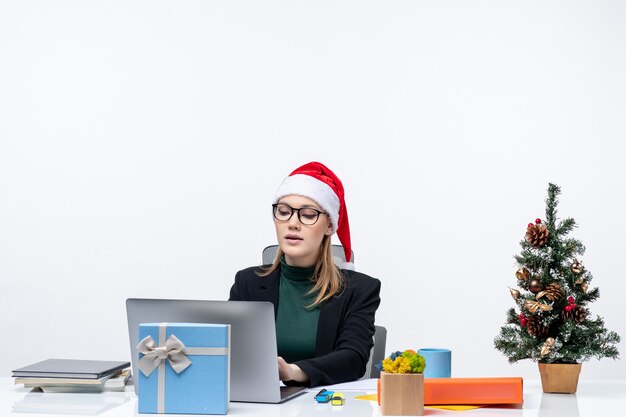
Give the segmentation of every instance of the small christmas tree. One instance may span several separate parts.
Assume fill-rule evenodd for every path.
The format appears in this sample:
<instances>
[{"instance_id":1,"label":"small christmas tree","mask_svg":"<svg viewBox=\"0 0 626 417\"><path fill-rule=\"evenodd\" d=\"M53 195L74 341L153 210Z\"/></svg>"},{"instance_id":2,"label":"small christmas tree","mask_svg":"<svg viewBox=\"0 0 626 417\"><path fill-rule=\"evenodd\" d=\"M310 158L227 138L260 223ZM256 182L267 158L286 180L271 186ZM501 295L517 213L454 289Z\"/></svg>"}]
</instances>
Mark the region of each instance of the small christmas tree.
<instances>
[{"instance_id":1,"label":"small christmas tree","mask_svg":"<svg viewBox=\"0 0 626 417\"><path fill-rule=\"evenodd\" d=\"M516 273L518 287L522 290L509 289L517 307L508 310L506 323L494 341L495 348L502 352L512 364L526 358L547 363L579 363L594 357L599 359L605 357L617 359L619 354L616 344L621 340L617 333L605 329L602 317L592 319L587 305L599 298L599 288L591 288L592 274L584 268L578 257L584 254L585 247L580 241L566 236L577 226L573 218L568 218L557 222L557 197L560 193L560 187L549 183L545 221L537 219L526 228L525 238L521 242L522 252L515 256L519 268Z\"/></svg>"}]
</instances>

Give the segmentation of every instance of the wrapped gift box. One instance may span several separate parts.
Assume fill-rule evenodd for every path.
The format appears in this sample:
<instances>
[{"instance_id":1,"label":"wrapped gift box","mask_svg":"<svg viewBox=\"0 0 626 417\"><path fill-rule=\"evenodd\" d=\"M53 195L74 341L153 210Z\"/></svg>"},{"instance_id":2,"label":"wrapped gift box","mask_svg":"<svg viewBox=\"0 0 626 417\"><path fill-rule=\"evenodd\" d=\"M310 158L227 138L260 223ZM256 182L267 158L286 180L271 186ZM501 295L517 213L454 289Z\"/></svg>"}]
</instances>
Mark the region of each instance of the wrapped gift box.
<instances>
[{"instance_id":1,"label":"wrapped gift box","mask_svg":"<svg viewBox=\"0 0 626 417\"><path fill-rule=\"evenodd\" d=\"M137 381L139 401L138 413L205 414L227 414L229 401L230 343L230 325L191 323L148 323L139 325L139 356Z\"/></svg>"}]
</instances>

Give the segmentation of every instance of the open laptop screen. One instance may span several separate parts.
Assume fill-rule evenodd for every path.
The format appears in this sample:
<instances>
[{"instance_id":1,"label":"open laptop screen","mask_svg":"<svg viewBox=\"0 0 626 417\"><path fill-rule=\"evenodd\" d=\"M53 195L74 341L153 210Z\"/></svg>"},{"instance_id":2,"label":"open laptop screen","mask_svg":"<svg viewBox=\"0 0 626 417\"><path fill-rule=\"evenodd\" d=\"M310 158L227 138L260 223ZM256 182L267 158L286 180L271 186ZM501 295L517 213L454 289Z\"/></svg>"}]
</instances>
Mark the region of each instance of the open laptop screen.
<instances>
[{"instance_id":1,"label":"open laptop screen","mask_svg":"<svg viewBox=\"0 0 626 417\"><path fill-rule=\"evenodd\" d=\"M235 301L193 300L149 299L128 298L126 302L130 346L133 375L137 375L137 361L138 327L140 323L159 322L181 322L227 324L231 324L231 376L230 401L279 403L281 399L277 360L277 353L273 305L269 302Z\"/></svg>"}]
</instances>

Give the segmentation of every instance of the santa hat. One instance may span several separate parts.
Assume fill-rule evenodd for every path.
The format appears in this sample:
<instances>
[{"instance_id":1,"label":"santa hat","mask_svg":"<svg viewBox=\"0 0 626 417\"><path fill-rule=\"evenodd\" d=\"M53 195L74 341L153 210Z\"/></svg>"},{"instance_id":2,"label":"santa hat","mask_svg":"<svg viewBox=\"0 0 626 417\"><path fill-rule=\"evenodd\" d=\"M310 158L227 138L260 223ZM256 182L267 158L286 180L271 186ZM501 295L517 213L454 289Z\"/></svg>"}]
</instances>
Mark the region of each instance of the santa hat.
<instances>
[{"instance_id":1,"label":"santa hat","mask_svg":"<svg viewBox=\"0 0 626 417\"><path fill-rule=\"evenodd\" d=\"M329 168L318 162L310 162L294 170L279 186L274 199L274 204L281 198L288 195L298 195L310 198L320 205L323 210L329 215L333 232L336 232L344 250L346 262L342 267L346 269L353 269L351 262L351 246L349 224L342 183L339 179Z\"/></svg>"}]
</instances>

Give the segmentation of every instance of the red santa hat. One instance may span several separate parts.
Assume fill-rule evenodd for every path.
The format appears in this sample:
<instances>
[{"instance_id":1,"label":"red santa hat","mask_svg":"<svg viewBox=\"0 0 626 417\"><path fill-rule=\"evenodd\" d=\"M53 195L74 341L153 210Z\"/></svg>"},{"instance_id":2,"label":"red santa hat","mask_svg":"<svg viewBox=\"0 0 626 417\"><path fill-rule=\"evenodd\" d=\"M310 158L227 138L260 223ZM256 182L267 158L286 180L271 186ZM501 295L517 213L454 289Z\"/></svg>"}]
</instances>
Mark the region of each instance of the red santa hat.
<instances>
[{"instance_id":1,"label":"red santa hat","mask_svg":"<svg viewBox=\"0 0 626 417\"><path fill-rule=\"evenodd\" d=\"M342 267L347 268L353 268L351 261L351 246L348 216L344 196L344 189L341 181L329 168L318 162L309 162L293 171L280 185L274 198L274 204L281 198L288 195L298 195L310 198L320 205L323 210L329 215L334 233L336 233L343 247L347 264Z\"/></svg>"}]
</instances>

